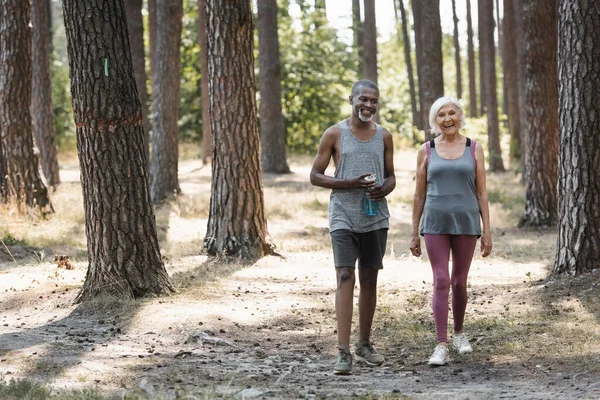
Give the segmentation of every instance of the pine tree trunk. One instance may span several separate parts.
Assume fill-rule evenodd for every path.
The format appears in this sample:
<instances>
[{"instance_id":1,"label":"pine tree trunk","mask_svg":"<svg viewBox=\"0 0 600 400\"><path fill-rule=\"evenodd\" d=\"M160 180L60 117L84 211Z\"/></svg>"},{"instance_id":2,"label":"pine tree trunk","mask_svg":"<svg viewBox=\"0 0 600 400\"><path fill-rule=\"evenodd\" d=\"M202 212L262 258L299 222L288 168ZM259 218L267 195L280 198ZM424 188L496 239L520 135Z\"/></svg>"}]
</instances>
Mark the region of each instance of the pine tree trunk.
<instances>
[{"instance_id":1,"label":"pine tree trunk","mask_svg":"<svg viewBox=\"0 0 600 400\"><path fill-rule=\"evenodd\" d=\"M267 233L262 186L258 128L256 112L254 63L253 56L253 24L250 0L213 0L206 3L207 31L213 159L212 164L212 183L209 219L204 246L208 254L247 259L256 259L273 251L267 240Z\"/></svg>"},{"instance_id":2,"label":"pine tree trunk","mask_svg":"<svg viewBox=\"0 0 600 400\"><path fill-rule=\"evenodd\" d=\"M425 140L427 140L429 128L426 115L429 110L425 110L423 106L423 90L422 85L423 79L423 64L424 62L422 58L423 49L422 37L420 33L421 31L421 5L419 0L411 0L411 5L413 17L413 26L415 41L415 56L417 71L417 80L420 120L417 126L419 129L425 131Z\"/></svg>"},{"instance_id":3,"label":"pine tree trunk","mask_svg":"<svg viewBox=\"0 0 600 400\"><path fill-rule=\"evenodd\" d=\"M143 0L124 0L126 9L130 48L137 89L141 105L146 153L146 157L149 161L149 137L150 127L148 117L149 113L148 102L148 92L146 82L145 56L144 43L144 31L142 15Z\"/></svg>"},{"instance_id":4,"label":"pine tree trunk","mask_svg":"<svg viewBox=\"0 0 600 400\"><path fill-rule=\"evenodd\" d=\"M453 21L454 25L454 39L455 55L456 77L456 86L457 84L456 95L457 99L462 99L462 82L461 65L460 46L459 42L458 21L459 21L456 13L456 9L455 0L452 0Z\"/></svg>"},{"instance_id":5,"label":"pine tree trunk","mask_svg":"<svg viewBox=\"0 0 600 400\"><path fill-rule=\"evenodd\" d=\"M500 172L504 171L503 160L502 160L499 136L498 108L496 88L496 73L494 33L493 0L478 0L480 43L480 57L483 62L482 69L482 88L485 92L487 97L486 102L486 108L488 132L488 136L489 168L491 172Z\"/></svg>"},{"instance_id":6,"label":"pine tree trunk","mask_svg":"<svg viewBox=\"0 0 600 400\"><path fill-rule=\"evenodd\" d=\"M361 19L360 6L360 0L352 0L353 29L353 33L354 45L355 50L357 59L357 73L360 77L363 73L364 67L364 60L363 47L364 37L363 24Z\"/></svg>"},{"instance_id":7,"label":"pine tree trunk","mask_svg":"<svg viewBox=\"0 0 600 400\"><path fill-rule=\"evenodd\" d=\"M519 227L555 226L557 213L558 123L557 25L556 0L538 0L523 4L523 40L526 45L524 53L525 74L526 74L524 117L527 139L526 148L529 153L526 162L526 202L525 211L519 222Z\"/></svg>"},{"instance_id":8,"label":"pine tree trunk","mask_svg":"<svg viewBox=\"0 0 600 400\"><path fill-rule=\"evenodd\" d=\"M150 165L151 185L151 191L153 202L158 203L179 195L181 191L178 180L178 120L180 81L180 45L183 13L182 0L162 0L157 3L157 31L156 54L153 88L153 121L152 144L152 157Z\"/></svg>"},{"instance_id":9,"label":"pine tree trunk","mask_svg":"<svg viewBox=\"0 0 600 400\"><path fill-rule=\"evenodd\" d=\"M482 6L482 0L478 0L478 29L479 51L479 67L480 89L480 115L486 115L487 111L487 103L488 96L486 91L487 87L485 83L486 79L485 74L486 68L485 64L488 60L486 58L486 52L481 49L485 46L485 37L481 37L486 34L486 30L490 30L493 32L492 28L485 26L486 16L489 12L493 13L493 7L492 0L483 1L483 9ZM493 20L493 14L491 19Z\"/></svg>"},{"instance_id":10,"label":"pine tree trunk","mask_svg":"<svg viewBox=\"0 0 600 400\"><path fill-rule=\"evenodd\" d=\"M32 59L31 55L32 35L30 24L30 1L14 0L3 0L0 11L0 141L3 147L3 155L5 159L8 195L19 207L25 205L31 208L37 208L44 214L53 211L46 188L39 174L37 157L34 152L31 110L32 78Z\"/></svg>"},{"instance_id":11,"label":"pine tree trunk","mask_svg":"<svg viewBox=\"0 0 600 400\"><path fill-rule=\"evenodd\" d=\"M526 167L528 154L527 143L527 128L525 118L525 90L526 80L524 54L525 48L523 28L523 5L522 0L513 0L512 2L515 21L515 26L517 58L517 84L519 89L518 93L519 117L519 128L521 148L521 159L522 183L525 184L527 177L526 175L527 171Z\"/></svg>"},{"instance_id":12,"label":"pine tree trunk","mask_svg":"<svg viewBox=\"0 0 600 400\"><path fill-rule=\"evenodd\" d=\"M421 54L417 58L419 73L419 83L421 103L421 109L426 135L425 139L429 140L433 137L429 132L429 113L431 106L436 100L444 95L443 70L443 63L441 47L442 40L439 9L439 0L422 0L418 1L413 1L413 8L415 15L415 35L420 37L421 49L417 46L416 51Z\"/></svg>"},{"instance_id":13,"label":"pine tree trunk","mask_svg":"<svg viewBox=\"0 0 600 400\"><path fill-rule=\"evenodd\" d=\"M504 79L506 90L504 96L506 100L506 109L508 116L508 125L510 136L510 143L509 152L511 160L520 160L521 156L520 129L519 102L518 100L519 92L517 64L518 57L517 52L517 40L515 18L513 6L513 0L504 0L503 36L504 50Z\"/></svg>"},{"instance_id":14,"label":"pine tree trunk","mask_svg":"<svg viewBox=\"0 0 600 400\"><path fill-rule=\"evenodd\" d=\"M262 168L264 172L281 174L290 172L286 159L286 135L281 104L281 90L280 86L281 76L281 71L277 25L277 0L257 0L258 16L259 53L260 115L260 125Z\"/></svg>"},{"instance_id":15,"label":"pine tree trunk","mask_svg":"<svg viewBox=\"0 0 600 400\"><path fill-rule=\"evenodd\" d=\"M202 106L202 126L203 130L202 145L202 160L203 164L207 164L210 161L212 153L211 138L210 117L209 108L210 107L209 92L208 64L207 51L206 28L206 19L205 0L198 0L198 26L200 50L201 72L201 84Z\"/></svg>"},{"instance_id":16,"label":"pine tree trunk","mask_svg":"<svg viewBox=\"0 0 600 400\"><path fill-rule=\"evenodd\" d=\"M558 42L559 98L559 114L560 136L558 178L558 231L557 252L553 273L579 274L590 272L599 266L600 254L600 163L598 152L600 148L600 123L598 110L600 103L600 57L600 15L597 3L584 1L560 0L558 10L558 30L560 34Z\"/></svg>"},{"instance_id":17,"label":"pine tree trunk","mask_svg":"<svg viewBox=\"0 0 600 400\"><path fill-rule=\"evenodd\" d=\"M149 188L141 109L136 86L128 42L126 17L123 0L105 0L100 8L95 0L64 0L63 5L71 75L71 83L83 192L89 265L84 285L78 296L78 302L102 293L136 297L173 291L160 254ZM88 32L97 32L93 37Z\"/></svg>"},{"instance_id":18,"label":"pine tree trunk","mask_svg":"<svg viewBox=\"0 0 600 400\"><path fill-rule=\"evenodd\" d=\"M53 121L52 96L50 65L50 42L51 38L50 1L46 0L32 1L31 15L33 32L32 43L32 99L31 112L34 136L40 153L40 161L48 186L55 188L60 184L59 167L58 163Z\"/></svg>"},{"instance_id":19,"label":"pine tree trunk","mask_svg":"<svg viewBox=\"0 0 600 400\"><path fill-rule=\"evenodd\" d=\"M377 83L378 78L377 61L377 38L376 25L375 0L364 0L364 40L363 44L364 60L364 66L363 77Z\"/></svg>"},{"instance_id":20,"label":"pine tree trunk","mask_svg":"<svg viewBox=\"0 0 600 400\"><path fill-rule=\"evenodd\" d=\"M400 16L401 19L402 35L404 46L404 53L409 83L409 91L411 99L411 106L413 126L417 126L420 130L422 127L422 118L417 106L417 97L414 80L411 53L411 47L410 38L408 34L408 29L407 25L406 12L403 2L403 0L399 0ZM413 142L415 139L413 135Z\"/></svg>"},{"instance_id":21,"label":"pine tree trunk","mask_svg":"<svg viewBox=\"0 0 600 400\"><path fill-rule=\"evenodd\" d=\"M479 112L477 102L476 79L475 60L473 38L473 34L471 14L471 5L470 0L467 0L467 8L466 12L467 26L467 41L468 63L469 87L469 110L470 116L475 118L479 116Z\"/></svg>"},{"instance_id":22,"label":"pine tree trunk","mask_svg":"<svg viewBox=\"0 0 600 400\"><path fill-rule=\"evenodd\" d=\"M156 53L157 31L157 0L148 0L148 18L149 40L150 65L151 71L151 75L150 77L152 85L155 79L154 77L156 69Z\"/></svg>"}]
</instances>

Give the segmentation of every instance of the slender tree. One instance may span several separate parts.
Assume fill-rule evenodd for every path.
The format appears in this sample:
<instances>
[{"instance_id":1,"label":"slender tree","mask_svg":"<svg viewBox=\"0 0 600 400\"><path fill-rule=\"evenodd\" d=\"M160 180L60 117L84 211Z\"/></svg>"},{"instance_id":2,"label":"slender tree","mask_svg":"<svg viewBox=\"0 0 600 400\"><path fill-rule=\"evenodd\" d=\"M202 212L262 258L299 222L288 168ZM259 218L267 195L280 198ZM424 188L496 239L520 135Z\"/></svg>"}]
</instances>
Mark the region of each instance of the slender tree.
<instances>
[{"instance_id":1,"label":"slender tree","mask_svg":"<svg viewBox=\"0 0 600 400\"><path fill-rule=\"evenodd\" d=\"M148 19L149 41L150 64L151 70L151 80L153 83L156 69L156 53L157 31L157 0L147 0L148 10Z\"/></svg>"},{"instance_id":2,"label":"slender tree","mask_svg":"<svg viewBox=\"0 0 600 400\"><path fill-rule=\"evenodd\" d=\"M406 12L403 2L403 0L399 0L400 18L401 19L400 24L402 31L402 36L405 60L407 66L407 70L409 85L409 92L411 99L411 106L413 126L415 126L422 130L422 118L419 110L417 106L417 94L415 88L411 52L411 46L407 23Z\"/></svg>"},{"instance_id":3,"label":"slender tree","mask_svg":"<svg viewBox=\"0 0 600 400\"><path fill-rule=\"evenodd\" d=\"M258 16L259 55L260 113L260 125L262 165L263 172L278 173L290 173L286 158L286 135L281 104L281 71L277 25L277 0L257 0Z\"/></svg>"},{"instance_id":4,"label":"slender tree","mask_svg":"<svg viewBox=\"0 0 600 400\"><path fill-rule=\"evenodd\" d=\"M518 98L519 94L519 90L517 70L517 43L516 26L513 5L513 0L504 0L503 34L504 52L504 79L506 90L504 96L507 104L506 109L508 117L508 125L510 137L510 143L509 152L511 160L520 160L521 156L519 103Z\"/></svg>"},{"instance_id":5,"label":"slender tree","mask_svg":"<svg viewBox=\"0 0 600 400\"><path fill-rule=\"evenodd\" d=\"M456 83L457 87L456 91L456 95L458 99L462 99L462 84L461 63L460 48L459 39L458 22L459 20L457 16L455 0L452 0L453 23L454 25L454 39L455 55L456 77Z\"/></svg>"},{"instance_id":6,"label":"slender tree","mask_svg":"<svg viewBox=\"0 0 600 400\"><path fill-rule=\"evenodd\" d=\"M71 86L83 191L89 265L83 287L78 296L78 302L102 293L139 297L144 295L165 293L173 290L160 254L149 188L141 109L137 92L128 42L126 17L123 0L105 0L100 8L95 0L63 0L64 16L68 47ZM97 33L90 37L89 32Z\"/></svg>"},{"instance_id":7,"label":"slender tree","mask_svg":"<svg viewBox=\"0 0 600 400\"><path fill-rule=\"evenodd\" d=\"M600 160L597 153L600 146L600 91L600 58L594 55L600 54L600 11L597 3L581 0L560 0L558 10L558 31L560 35L558 39L559 109L559 134L560 138L558 172L558 237L554 273L582 274L597 269L600 256Z\"/></svg>"},{"instance_id":8,"label":"slender tree","mask_svg":"<svg viewBox=\"0 0 600 400\"><path fill-rule=\"evenodd\" d=\"M45 0L32 1L31 15L32 25L32 90L31 111L34 135L40 154L40 161L48 186L55 188L60 184L59 168L58 164L53 122L51 78L50 69L50 54L51 50L50 43L51 35L50 0Z\"/></svg>"},{"instance_id":9,"label":"slender tree","mask_svg":"<svg viewBox=\"0 0 600 400\"><path fill-rule=\"evenodd\" d=\"M149 161L149 138L150 126L148 118L149 113L148 102L148 92L146 83L147 79L145 65L144 32L142 13L143 0L124 0L125 8L126 8L129 38L130 48L138 95L140 100L143 120L144 137L146 142L145 146L146 152L146 157Z\"/></svg>"},{"instance_id":10,"label":"slender tree","mask_svg":"<svg viewBox=\"0 0 600 400\"><path fill-rule=\"evenodd\" d=\"M52 209L47 190L39 174L38 167L38 160L34 152L31 110L32 78L32 60L31 53L32 35L30 27L30 1L14 0L3 0L0 9L0 142L2 146L2 156L4 165L0 169L6 169L5 183L8 197L20 207L24 205L33 208L37 208L43 213L51 212Z\"/></svg>"},{"instance_id":11,"label":"slender tree","mask_svg":"<svg viewBox=\"0 0 600 400\"><path fill-rule=\"evenodd\" d=\"M557 0L537 0L523 3L523 41L527 43L524 53L524 61L526 78L524 111L525 129L527 133L526 149L529 153L526 162L526 201L525 210L519 222L519 227L555 226L557 213L558 125L558 115L557 30Z\"/></svg>"},{"instance_id":12,"label":"slender tree","mask_svg":"<svg viewBox=\"0 0 600 400\"><path fill-rule=\"evenodd\" d=\"M183 9L182 0L162 0L157 2L157 13L156 54L154 79L153 84L153 121L152 144L152 157L150 165L151 183L151 191L153 202L158 203L181 193L178 178L178 129L177 125L179 104L180 74L180 47Z\"/></svg>"},{"instance_id":13,"label":"slender tree","mask_svg":"<svg viewBox=\"0 0 600 400\"><path fill-rule=\"evenodd\" d=\"M364 39L363 43L364 61L364 66L363 77L377 83L378 77L377 52L377 36L376 25L375 0L364 0Z\"/></svg>"},{"instance_id":14,"label":"slender tree","mask_svg":"<svg viewBox=\"0 0 600 400\"><path fill-rule=\"evenodd\" d=\"M467 0L466 18L467 22L467 42L468 64L469 86L469 112L471 117L479 117L479 112L477 104L476 78L475 61L473 38L473 34L471 14L471 4L470 0Z\"/></svg>"},{"instance_id":15,"label":"slender tree","mask_svg":"<svg viewBox=\"0 0 600 400\"><path fill-rule=\"evenodd\" d=\"M204 246L208 254L254 259L272 252L272 247L267 241L267 232L259 152L259 139L256 111L253 47L253 20L250 0L212 0L206 2L207 35L213 158L211 198L207 234L204 240Z\"/></svg>"},{"instance_id":16,"label":"slender tree","mask_svg":"<svg viewBox=\"0 0 600 400\"><path fill-rule=\"evenodd\" d=\"M479 57L480 99L480 115L486 115L487 111L487 103L488 95L486 91L487 87L485 80L486 68L485 64L488 60L485 58L491 56L483 50L484 45L486 38L481 36L486 34L491 30L493 38L494 27L486 26L485 24L491 21L493 22L493 0L487 0L482 3L482 1L478 0L478 30L479 52ZM491 12L492 18L488 17Z\"/></svg>"},{"instance_id":17,"label":"slender tree","mask_svg":"<svg viewBox=\"0 0 600 400\"><path fill-rule=\"evenodd\" d=\"M438 98L444 96L443 71L443 61L441 47L442 40L439 9L439 0L421 0L412 2L415 19L415 36L420 38L416 43L418 74L423 124L426 130L426 140L431 139L428 117L431 106Z\"/></svg>"},{"instance_id":18,"label":"slender tree","mask_svg":"<svg viewBox=\"0 0 600 400\"><path fill-rule=\"evenodd\" d=\"M353 29L354 47L356 53L357 61L357 72L360 77L363 73L364 65L363 42L364 41L363 24L361 19L360 6L360 0L352 0Z\"/></svg>"},{"instance_id":19,"label":"slender tree","mask_svg":"<svg viewBox=\"0 0 600 400\"><path fill-rule=\"evenodd\" d=\"M200 50L201 72L201 84L202 106L202 126L203 130L202 145L202 161L205 165L209 162L212 153L211 144L211 138L210 117L209 108L210 104L209 97L208 60L207 55L206 24L206 19L205 0L198 0L198 26Z\"/></svg>"},{"instance_id":20,"label":"slender tree","mask_svg":"<svg viewBox=\"0 0 600 400\"><path fill-rule=\"evenodd\" d=\"M527 136L525 116L525 91L526 79L524 55L525 49L523 26L523 4L522 0L512 0L513 11L515 26L514 32L516 36L517 68L517 84L519 89L517 97L518 101L518 109L519 129L521 149L521 171L522 183L525 184L527 171L526 166L528 154L527 147Z\"/></svg>"}]
</instances>

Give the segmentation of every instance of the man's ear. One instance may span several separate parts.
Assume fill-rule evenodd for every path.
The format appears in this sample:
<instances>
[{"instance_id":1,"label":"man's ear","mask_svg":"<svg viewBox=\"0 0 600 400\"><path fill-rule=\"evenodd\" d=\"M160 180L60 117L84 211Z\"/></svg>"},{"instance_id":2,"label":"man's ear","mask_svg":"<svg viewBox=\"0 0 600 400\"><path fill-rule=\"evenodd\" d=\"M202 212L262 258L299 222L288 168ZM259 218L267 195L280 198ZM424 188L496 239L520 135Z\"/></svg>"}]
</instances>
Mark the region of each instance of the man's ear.
<instances>
[{"instance_id":1,"label":"man's ear","mask_svg":"<svg viewBox=\"0 0 600 400\"><path fill-rule=\"evenodd\" d=\"M353 95L350 95L348 99L349 99L350 104L353 104Z\"/></svg>"}]
</instances>

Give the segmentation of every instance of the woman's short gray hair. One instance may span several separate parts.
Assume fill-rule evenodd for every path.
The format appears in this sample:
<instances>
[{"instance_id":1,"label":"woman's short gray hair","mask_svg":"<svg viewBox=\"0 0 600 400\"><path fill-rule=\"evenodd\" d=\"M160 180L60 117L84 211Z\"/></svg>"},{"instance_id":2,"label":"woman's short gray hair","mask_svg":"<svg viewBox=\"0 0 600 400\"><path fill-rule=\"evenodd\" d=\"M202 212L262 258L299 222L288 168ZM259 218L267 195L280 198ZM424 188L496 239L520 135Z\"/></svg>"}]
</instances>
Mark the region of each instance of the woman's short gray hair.
<instances>
[{"instance_id":1,"label":"woman's short gray hair","mask_svg":"<svg viewBox=\"0 0 600 400\"><path fill-rule=\"evenodd\" d=\"M461 116L460 121L460 128L464 128L466 124L464 111L459 101L454 98L449 96L445 96L438 99L433 103L430 109L429 116L429 123L431 128L430 132L437 135L442 132L436 122L436 116L440 109L445 106L451 104L457 107L460 112Z\"/></svg>"}]
</instances>

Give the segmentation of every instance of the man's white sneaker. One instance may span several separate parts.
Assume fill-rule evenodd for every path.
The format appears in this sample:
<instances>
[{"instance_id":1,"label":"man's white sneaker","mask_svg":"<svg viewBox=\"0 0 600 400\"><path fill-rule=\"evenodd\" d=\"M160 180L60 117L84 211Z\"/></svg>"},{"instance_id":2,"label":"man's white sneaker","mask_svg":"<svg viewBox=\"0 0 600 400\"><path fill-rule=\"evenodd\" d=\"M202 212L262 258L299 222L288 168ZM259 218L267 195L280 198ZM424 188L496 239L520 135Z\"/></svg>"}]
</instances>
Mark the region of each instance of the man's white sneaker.
<instances>
[{"instance_id":1,"label":"man's white sneaker","mask_svg":"<svg viewBox=\"0 0 600 400\"><path fill-rule=\"evenodd\" d=\"M455 334L453 337L453 343L454 347L459 354L462 355L467 353L471 353L473 350L467 338L464 333L459 333L461 334Z\"/></svg>"},{"instance_id":2,"label":"man's white sneaker","mask_svg":"<svg viewBox=\"0 0 600 400\"><path fill-rule=\"evenodd\" d=\"M448 353L448 347L444 344L438 344L429 360L428 365L433 366L441 366L446 364L449 360Z\"/></svg>"}]
</instances>

